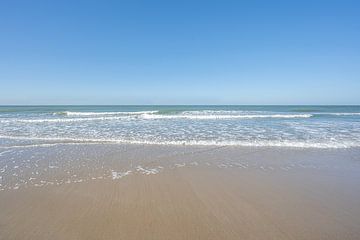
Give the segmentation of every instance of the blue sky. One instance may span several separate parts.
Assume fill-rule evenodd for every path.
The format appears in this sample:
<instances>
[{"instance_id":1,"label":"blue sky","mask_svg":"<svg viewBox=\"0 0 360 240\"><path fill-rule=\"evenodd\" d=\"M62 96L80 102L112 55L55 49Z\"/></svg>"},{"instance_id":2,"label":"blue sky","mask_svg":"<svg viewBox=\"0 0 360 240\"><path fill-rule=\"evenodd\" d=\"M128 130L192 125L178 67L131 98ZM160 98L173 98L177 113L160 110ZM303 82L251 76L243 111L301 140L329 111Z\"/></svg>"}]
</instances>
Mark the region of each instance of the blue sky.
<instances>
[{"instance_id":1,"label":"blue sky","mask_svg":"<svg viewBox=\"0 0 360 240\"><path fill-rule=\"evenodd\" d=\"M24 1L0 1L0 104L360 104L360 1L139 1Z\"/></svg>"}]
</instances>

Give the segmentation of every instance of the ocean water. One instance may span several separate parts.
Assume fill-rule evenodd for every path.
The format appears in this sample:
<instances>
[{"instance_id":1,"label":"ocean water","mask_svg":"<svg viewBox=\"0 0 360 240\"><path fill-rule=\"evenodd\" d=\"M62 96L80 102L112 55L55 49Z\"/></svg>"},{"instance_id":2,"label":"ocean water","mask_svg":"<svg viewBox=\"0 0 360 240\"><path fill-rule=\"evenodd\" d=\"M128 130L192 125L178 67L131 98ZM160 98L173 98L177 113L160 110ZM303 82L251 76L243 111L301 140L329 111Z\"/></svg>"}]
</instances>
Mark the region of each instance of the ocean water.
<instances>
[{"instance_id":1,"label":"ocean water","mask_svg":"<svg viewBox=\"0 0 360 240\"><path fill-rule=\"evenodd\" d=\"M0 106L0 147L4 149L28 146L44 146L55 144L116 143L182 145L216 145L297 147L306 148L339 148L360 147L360 106Z\"/></svg>"}]
</instances>

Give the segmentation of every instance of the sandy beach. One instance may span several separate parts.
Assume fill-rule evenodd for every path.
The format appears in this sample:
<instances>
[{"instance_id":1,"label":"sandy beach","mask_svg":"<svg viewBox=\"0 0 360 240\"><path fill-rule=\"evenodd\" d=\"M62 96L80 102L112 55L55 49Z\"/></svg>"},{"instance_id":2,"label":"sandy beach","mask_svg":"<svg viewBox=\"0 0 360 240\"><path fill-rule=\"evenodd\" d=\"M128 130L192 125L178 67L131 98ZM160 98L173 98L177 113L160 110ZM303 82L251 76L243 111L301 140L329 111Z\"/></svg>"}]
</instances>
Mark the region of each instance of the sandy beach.
<instances>
[{"instance_id":1,"label":"sandy beach","mask_svg":"<svg viewBox=\"0 0 360 240\"><path fill-rule=\"evenodd\" d=\"M360 1L87 1L19 1L3 0L0 6L0 240L360 240Z\"/></svg>"},{"instance_id":2,"label":"sandy beach","mask_svg":"<svg viewBox=\"0 0 360 240\"><path fill-rule=\"evenodd\" d=\"M30 148L12 152L17 157L17 161L8 161L7 166L17 172L16 179L10 171L6 184L3 176L2 185L9 188L0 191L0 239L357 239L360 234L360 193L359 189L360 177L360 149L328 150L310 149L221 147L156 146L146 145L94 145L62 145L43 148ZM37 154L44 156L37 163L38 178L24 183L25 176L34 171L33 166L26 167L26 159ZM11 164L19 165L15 169Z\"/></svg>"}]
</instances>

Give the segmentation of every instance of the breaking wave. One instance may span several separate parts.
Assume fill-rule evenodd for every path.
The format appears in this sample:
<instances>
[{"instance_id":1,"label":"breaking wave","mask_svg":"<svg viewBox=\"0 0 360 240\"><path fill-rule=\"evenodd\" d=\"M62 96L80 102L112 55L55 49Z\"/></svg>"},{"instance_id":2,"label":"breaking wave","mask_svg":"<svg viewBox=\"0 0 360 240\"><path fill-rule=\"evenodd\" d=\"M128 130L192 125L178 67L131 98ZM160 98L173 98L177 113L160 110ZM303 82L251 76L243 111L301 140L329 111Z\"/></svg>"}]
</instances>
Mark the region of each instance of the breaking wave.
<instances>
[{"instance_id":1,"label":"breaking wave","mask_svg":"<svg viewBox=\"0 0 360 240\"><path fill-rule=\"evenodd\" d=\"M105 139L98 138L94 139L90 138L55 138L37 137L15 136L4 136L0 135L0 138L14 139L19 140L46 141L44 142L25 145L7 146L0 147L4 149L14 148L43 146L47 147L51 146L67 144L130 144L153 145L175 145L212 146L227 146L250 147L278 147L301 148L318 148L322 149L341 148L345 148L360 147L360 142L349 141L343 142L336 141L330 142L320 142L304 141L292 140L294 141L286 140L282 141L278 140L265 140L247 141L243 140L235 141L217 141L207 140L167 141L157 141L135 140L104 138Z\"/></svg>"},{"instance_id":2,"label":"breaking wave","mask_svg":"<svg viewBox=\"0 0 360 240\"><path fill-rule=\"evenodd\" d=\"M309 118L313 116L314 115L308 114L279 114L257 115L253 114L247 115L185 115L187 114L179 115L155 115L145 114L141 117L148 119L195 119L199 120L216 119L245 119L266 118Z\"/></svg>"},{"instance_id":3,"label":"breaking wave","mask_svg":"<svg viewBox=\"0 0 360 240\"><path fill-rule=\"evenodd\" d=\"M33 119L11 118L0 119L0 123L9 123L13 122L26 123L63 123L70 122L93 121L103 121L131 119L144 119L148 120L165 119L180 119L203 120L230 119L246 119L269 118L289 119L294 118L309 118L313 116L312 114L260 114L232 115L228 115L224 114L220 115L190 114L164 115L147 112L138 113L122 114L112 114L103 112L105 113L95 113L91 115L93 113L83 113L76 115L68 115L71 116L76 116L78 117L64 118L39 118ZM87 116L85 117L79 117L81 116ZM95 116L97 117L90 117Z\"/></svg>"},{"instance_id":4,"label":"breaking wave","mask_svg":"<svg viewBox=\"0 0 360 240\"><path fill-rule=\"evenodd\" d=\"M46 147L50 144L76 144L105 143L183 145L259 146L266 146L316 148L337 148L360 147L360 107L311 107L315 112L307 112L300 108L304 112L296 112L293 107L267 107L263 106L247 107L217 106L151 106L103 107L99 106L91 107L54 107L48 106L46 107L20 107L18 112L6 112L0 113L0 148L28 144L41 144Z\"/></svg>"},{"instance_id":5,"label":"breaking wave","mask_svg":"<svg viewBox=\"0 0 360 240\"><path fill-rule=\"evenodd\" d=\"M149 114L153 114L159 112L157 111L146 111L128 112L76 112L68 111L65 111L61 112L56 112L52 115L56 115L73 116L100 116L119 115L134 115Z\"/></svg>"}]
</instances>

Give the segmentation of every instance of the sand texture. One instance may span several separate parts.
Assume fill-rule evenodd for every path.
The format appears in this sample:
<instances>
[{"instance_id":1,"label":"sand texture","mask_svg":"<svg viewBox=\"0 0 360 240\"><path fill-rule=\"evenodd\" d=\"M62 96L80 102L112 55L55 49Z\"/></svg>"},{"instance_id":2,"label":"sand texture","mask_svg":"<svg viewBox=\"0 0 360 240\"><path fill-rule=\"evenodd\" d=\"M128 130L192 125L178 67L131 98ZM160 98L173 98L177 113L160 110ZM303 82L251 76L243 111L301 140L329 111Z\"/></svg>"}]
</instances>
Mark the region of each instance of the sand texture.
<instances>
[{"instance_id":1,"label":"sand texture","mask_svg":"<svg viewBox=\"0 0 360 240\"><path fill-rule=\"evenodd\" d=\"M60 146L43 149L29 149L20 153L14 152L2 155L2 169L7 161L6 171L2 173L2 191L0 191L0 239L170 239L355 239L360 239L360 149L331 150L268 148L139 146L95 145L93 146ZM26 165L28 159L40 159L36 165Z\"/></svg>"}]
</instances>

